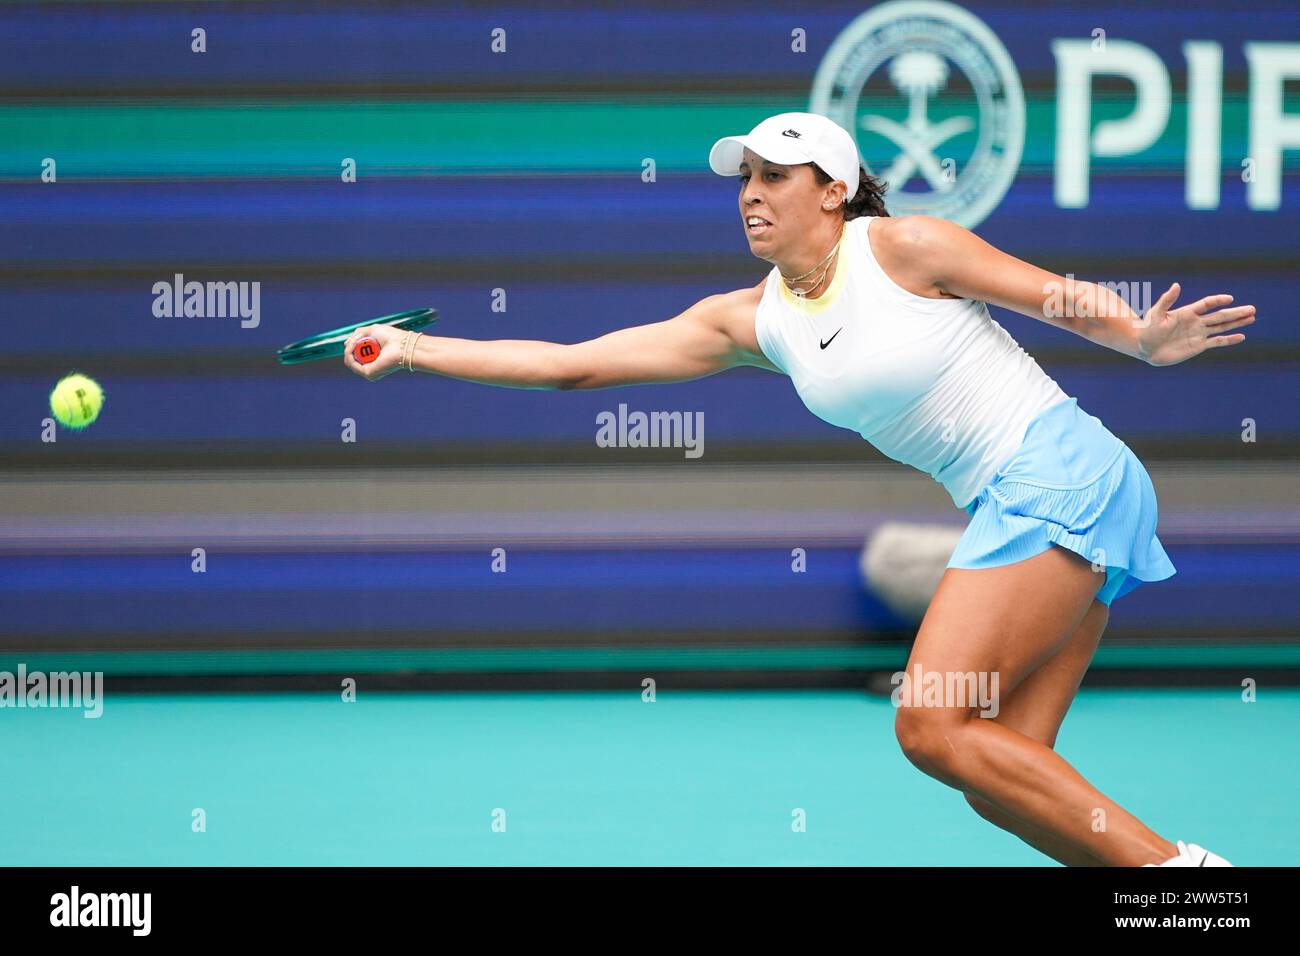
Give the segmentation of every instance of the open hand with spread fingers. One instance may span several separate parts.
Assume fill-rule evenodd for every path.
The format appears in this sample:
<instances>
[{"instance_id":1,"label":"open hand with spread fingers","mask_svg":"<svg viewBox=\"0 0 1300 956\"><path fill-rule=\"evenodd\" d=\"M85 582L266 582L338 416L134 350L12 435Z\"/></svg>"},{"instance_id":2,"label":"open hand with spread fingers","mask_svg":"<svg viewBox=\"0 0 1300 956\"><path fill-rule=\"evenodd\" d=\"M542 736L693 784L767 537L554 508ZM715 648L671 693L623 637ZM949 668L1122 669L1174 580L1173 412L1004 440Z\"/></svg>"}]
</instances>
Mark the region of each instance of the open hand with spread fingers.
<instances>
[{"instance_id":1,"label":"open hand with spread fingers","mask_svg":"<svg viewBox=\"0 0 1300 956\"><path fill-rule=\"evenodd\" d=\"M1171 308L1180 291L1179 283L1174 283L1148 310L1145 316L1137 322L1139 357L1152 366L1166 366L1180 363L1208 349L1232 346L1244 341L1246 335L1239 333L1228 335L1220 334L1255 322L1255 306L1249 305L1225 308L1234 298L1228 294L1211 295L1179 308Z\"/></svg>"}]
</instances>

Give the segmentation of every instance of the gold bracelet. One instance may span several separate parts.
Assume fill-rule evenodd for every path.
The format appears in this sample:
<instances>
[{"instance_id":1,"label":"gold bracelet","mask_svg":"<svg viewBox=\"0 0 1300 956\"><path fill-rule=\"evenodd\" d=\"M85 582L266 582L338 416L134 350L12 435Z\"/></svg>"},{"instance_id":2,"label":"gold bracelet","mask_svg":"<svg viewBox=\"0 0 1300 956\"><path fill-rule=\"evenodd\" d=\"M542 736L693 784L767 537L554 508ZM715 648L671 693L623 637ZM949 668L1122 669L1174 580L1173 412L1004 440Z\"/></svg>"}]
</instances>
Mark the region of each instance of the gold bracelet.
<instances>
[{"instance_id":1,"label":"gold bracelet","mask_svg":"<svg viewBox=\"0 0 1300 956\"><path fill-rule=\"evenodd\" d=\"M414 371L413 362L414 354L418 346L418 340L424 334L412 331L408 333L410 337L408 346L406 350L406 367L408 371Z\"/></svg>"},{"instance_id":2,"label":"gold bracelet","mask_svg":"<svg viewBox=\"0 0 1300 956\"><path fill-rule=\"evenodd\" d=\"M410 330L405 331L399 347L399 369L406 369L406 358L407 350L412 334Z\"/></svg>"},{"instance_id":3,"label":"gold bracelet","mask_svg":"<svg viewBox=\"0 0 1300 956\"><path fill-rule=\"evenodd\" d=\"M404 332L403 337L400 343L399 354L399 369L405 369L406 365L406 351L410 341L411 336L411 332L408 330Z\"/></svg>"}]
</instances>

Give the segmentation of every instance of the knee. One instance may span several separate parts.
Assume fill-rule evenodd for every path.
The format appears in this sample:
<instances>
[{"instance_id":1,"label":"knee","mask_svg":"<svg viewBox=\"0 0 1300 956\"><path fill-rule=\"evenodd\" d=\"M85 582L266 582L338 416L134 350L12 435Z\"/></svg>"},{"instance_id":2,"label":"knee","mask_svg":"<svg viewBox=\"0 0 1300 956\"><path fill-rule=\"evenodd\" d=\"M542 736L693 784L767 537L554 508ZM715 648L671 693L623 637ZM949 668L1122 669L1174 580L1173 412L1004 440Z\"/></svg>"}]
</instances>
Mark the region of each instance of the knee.
<instances>
[{"instance_id":1,"label":"knee","mask_svg":"<svg viewBox=\"0 0 1300 956\"><path fill-rule=\"evenodd\" d=\"M957 755L956 743L964 718L954 717L951 712L944 709L917 707L902 707L897 710L895 722L896 737L904 754L910 762L929 775L943 778L953 776Z\"/></svg>"}]
</instances>

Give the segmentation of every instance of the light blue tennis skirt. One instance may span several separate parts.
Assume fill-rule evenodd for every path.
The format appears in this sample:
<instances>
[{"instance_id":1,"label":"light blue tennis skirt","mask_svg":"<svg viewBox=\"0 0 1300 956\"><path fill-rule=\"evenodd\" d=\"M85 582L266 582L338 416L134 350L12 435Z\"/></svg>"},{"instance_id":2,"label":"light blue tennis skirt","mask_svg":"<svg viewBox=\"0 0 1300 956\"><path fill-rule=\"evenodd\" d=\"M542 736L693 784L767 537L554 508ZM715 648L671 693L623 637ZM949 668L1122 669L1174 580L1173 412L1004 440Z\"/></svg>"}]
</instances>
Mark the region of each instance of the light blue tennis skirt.
<instances>
[{"instance_id":1,"label":"light blue tennis skirt","mask_svg":"<svg viewBox=\"0 0 1300 956\"><path fill-rule=\"evenodd\" d=\"M1176 571L1156 534L1157 502L1150 476L1134 453L1095 417L1081 410L1073 396L1042 410L1029 422L1021 445L965 508L972 518L947 565L956 568L985 568L1013 563L1037 555L1056 543L1107 569L1106 578L1095 597L1107 605L1142 584L1170 578Z\"/></svg>"}]
</instances>

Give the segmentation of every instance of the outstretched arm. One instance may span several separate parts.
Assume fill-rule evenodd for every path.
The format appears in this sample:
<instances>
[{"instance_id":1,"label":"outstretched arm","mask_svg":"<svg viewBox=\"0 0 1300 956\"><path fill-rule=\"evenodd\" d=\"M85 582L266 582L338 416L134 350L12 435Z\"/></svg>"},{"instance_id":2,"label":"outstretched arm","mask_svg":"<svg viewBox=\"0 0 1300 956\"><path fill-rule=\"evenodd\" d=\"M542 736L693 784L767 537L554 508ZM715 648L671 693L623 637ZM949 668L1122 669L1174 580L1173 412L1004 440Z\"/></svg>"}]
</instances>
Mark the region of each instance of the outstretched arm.
<instances>
[{"instance_id":1,"label":"outstretched arm","mask_svg":"<svg viewBox=\"0 0 1300 956\"><path fill-rule=\"evenodd\" d=\"M1254 305L1225 308L1234 298L1226 294L1209 296L1174 310L1173 305L1181 288L1176 282L1141 317L1111 288L1056 275L1002 252L964 228L939 218L917 215L899 221L894 233L899 255L915 263L921 274L945 293L991 303L1052 324L1102 345L1157 366L1177 364L1211 348L1235 345L1244 340L1244 334L1219 334L1253 323L1255 316Z\"/></svg>"},{"instance_id":2,"label":"outstretched arm","mask_svg":"<svg viewBox=\"0 0 1300 956\"><path fill-rule=\"evenodd\" d=\"M739 365L770 367L744 333L747 307L751 325L755 289L706 297L673 319L618 330L588 341L570 345L531 340L474 340L427 335L420 338L411 363L414 369L457 379L507 387L534 389L592 389L638 384L677 382L703 377ZM346 365L361 376L375 382L398 369L403 332L382 326L359 328L348 341L344 353ZM358 364L351 354L353 341L367 334L377 339L382 347L378 359L366 365Z\"/></svg>"}]
</instances>

